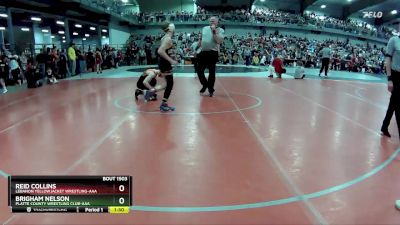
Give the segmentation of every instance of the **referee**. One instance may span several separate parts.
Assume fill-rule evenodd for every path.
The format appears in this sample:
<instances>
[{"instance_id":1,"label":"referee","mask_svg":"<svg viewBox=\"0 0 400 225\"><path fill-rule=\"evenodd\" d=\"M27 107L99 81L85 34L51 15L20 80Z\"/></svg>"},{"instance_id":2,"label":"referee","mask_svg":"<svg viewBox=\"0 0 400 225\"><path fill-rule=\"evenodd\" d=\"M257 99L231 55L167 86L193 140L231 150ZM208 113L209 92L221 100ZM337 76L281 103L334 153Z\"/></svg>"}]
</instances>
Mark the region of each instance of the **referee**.
<instances>
[{"instance_id":1,"label":"referee","mask_svg":"<svg viewBox=\"0 0 400 225\"><path fill-rule=\"evenodd\" d=\"M397 125L400 133L400 36L393 36L389 41L387 45L385 61L386 65L386 70L388 78L388 87L387 85L388 90L391 94L390 100L386 115L383 122L381 129L382 134L389 137L392 135L387 131L394 111L396 117Z\"/></svg>"},{"instance_id":2,"label":"referee","mask_svg":"<svg viewBox=\"0 0 400 225\"><path fill-rule=\"evenodd\" d=\"M218 62L219 50L219 45L223 43L224 37L224 29L218 26L219 19L216 17L211 17L209 21L210 21L210 26L203 27L202 31L201 40L199 40L201 51L198 57L198 68L197 72L199 80L202 84L202 88L199 93L202 94L208 89L209 95L212 98L214 94L214 89L216 70L216 63ZM209 71L209 75L208 80L205 76L205 70L207 67Z\"/></svg>"},{"instance_id":3,"label":"referee","mask_svg":"<svg viewBox=\"0 0 400 225\"><path fill-rule=\"evenodd\" d=\"M322 62L321 68L319 74L320 77L323 71L325 72L325 76L327 76L331 54L331 50L328 45L329 44L325 44L327 43L323 44L323 48L320 53L321 54Z\"/></svg>"}]
</instances>

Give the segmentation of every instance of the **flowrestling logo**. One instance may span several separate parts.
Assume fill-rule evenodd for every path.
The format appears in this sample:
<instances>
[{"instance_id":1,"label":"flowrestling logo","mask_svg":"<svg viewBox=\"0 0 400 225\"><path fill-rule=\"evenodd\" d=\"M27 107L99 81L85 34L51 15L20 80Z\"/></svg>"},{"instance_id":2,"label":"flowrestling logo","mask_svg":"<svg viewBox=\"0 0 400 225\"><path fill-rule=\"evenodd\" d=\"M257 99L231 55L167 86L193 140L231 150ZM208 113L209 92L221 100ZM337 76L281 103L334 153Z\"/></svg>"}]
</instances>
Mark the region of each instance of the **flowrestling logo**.
<instances>
[{"instance_id":1,"label":"flowrestling logo","mask_svg":"<svg viewBox=\"0 0 400 225\"><path fill-rule=\"evenodd\" d=\"M364 11L363 14L363 18L382 18L383 16L383 12L381 11Z\"/></svg>"}]
</instances>

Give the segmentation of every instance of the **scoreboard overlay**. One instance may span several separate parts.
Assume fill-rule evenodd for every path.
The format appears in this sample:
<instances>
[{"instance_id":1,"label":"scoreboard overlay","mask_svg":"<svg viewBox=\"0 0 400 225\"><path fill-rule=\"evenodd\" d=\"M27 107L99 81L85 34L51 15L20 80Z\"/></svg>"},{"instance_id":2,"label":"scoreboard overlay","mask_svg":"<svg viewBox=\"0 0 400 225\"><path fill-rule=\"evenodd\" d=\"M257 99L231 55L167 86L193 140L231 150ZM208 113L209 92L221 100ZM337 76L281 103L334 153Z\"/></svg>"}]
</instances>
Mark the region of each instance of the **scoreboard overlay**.
<instances>
[{"instance_id":1,"label":"scoreboard overlay","mask_svg":"<svg viewBox=\"0 0 400 225\"><path fill-rule=\"evenodd\" d=\"M13 213L114 213L121 214L129 212L129 208L133 205L132 196L132 176L110 176L105 176L8 176L8 205Z\"/></svg>"}]
</instances>

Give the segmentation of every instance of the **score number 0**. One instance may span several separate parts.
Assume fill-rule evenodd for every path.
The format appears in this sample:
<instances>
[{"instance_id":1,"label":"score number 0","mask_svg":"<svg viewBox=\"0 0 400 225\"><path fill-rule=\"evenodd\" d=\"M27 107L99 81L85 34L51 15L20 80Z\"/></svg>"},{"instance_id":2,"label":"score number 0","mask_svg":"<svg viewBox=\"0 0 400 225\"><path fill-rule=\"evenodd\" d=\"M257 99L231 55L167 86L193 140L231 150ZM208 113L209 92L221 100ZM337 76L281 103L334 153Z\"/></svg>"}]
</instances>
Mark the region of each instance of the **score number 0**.
<instances>
[{"instance_id":1,"label":"score number 0","mask_svg":"<svg viewBox=\"0 0 400 225\"><path fill-rule=\"evenodd\" d=\"M125 190L125 186L124 185L120 185L118 188L118 189L120 192L124 192ZM120 198L119 199L119 204L123 205L125 203L125 199L122 197Z\"/></svg>"}]
</instances>

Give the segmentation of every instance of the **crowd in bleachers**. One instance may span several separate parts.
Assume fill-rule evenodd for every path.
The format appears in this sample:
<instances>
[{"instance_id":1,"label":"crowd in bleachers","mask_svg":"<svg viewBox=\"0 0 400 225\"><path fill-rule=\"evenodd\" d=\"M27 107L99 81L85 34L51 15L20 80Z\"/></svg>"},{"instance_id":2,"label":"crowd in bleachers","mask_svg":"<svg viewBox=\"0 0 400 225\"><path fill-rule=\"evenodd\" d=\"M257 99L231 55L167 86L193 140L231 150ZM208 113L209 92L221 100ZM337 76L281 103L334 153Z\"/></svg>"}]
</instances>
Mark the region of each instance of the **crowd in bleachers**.
<instances>
[{"instance_id":1,"label":"crowd in bleachers","mask_svg":"<svg viewBox=\"0 0 400 225\"><path fill-rule=\"evenodd\" d=\"M338 29L350 33L358 34L387 39L389 39L392 35L393 30L388 28L384 26L380 26L376 27L369 24L365 22L357 21L350 18L345 21L345 20L336 19L336 18L317 15L314 13L308 13L304 15L306 22L313 25L319 28L326 27L324 28Z\"/></svg>"},{"instance_id":2,"label":"crowd in bleachers","mask_svg":"<svg viewBox=\"0 0 400 225\"><path fill-rule=\"evenodd\" d=\"M342 20L327 16L323 16L312 13L305 13L304 15L296 14L264 8L256 8L253 10L238 9L225 12L217 11L207 11L199 7L198 7L196 13L184 11L161 11L149 13L149 12L140 13L129 11L120 11L121 15L128 17L139 23L149 23L169 21L176 22L199 21L206 21L212 15L218 15L221 19L222 22L226 21L256 23L272 23L314 26L318 29L322 27L341 30L350 33L388 39L392 36L393 29L383 26L376 27L366 23L352 19Z\"/></svg>"},{"instance_id":3,"label":"crowd in bleachers","mask_svg":"<svg viewBox=\"0 0 400 225\"><path fill-rule=\"evenodd\" d=\"M26 80L29 87L37 87L45 83L57 83L57 80L87 72L93 72L102 73L103 69L116 68L120 65L147 65L156 64L158 60L157 49L162 35L161 31L158 35L131 35L124 49L116 49L106 45L101 49L83 49L73 46L61 51L55 47L51 48L43 48L40 53L34 56L23 53L18 56L5 51L0 56L0 72L4 78L0 81L4 81L8 85L20 85ZM298 37L275 34L266 35L249 33L241 36L237 35L226 36L224 43L220 48L219 64L236 64L260 66L266 66L271 64L274 58L281 58L285 66L293 66L300 61L306 68L319 67L320 59L319 53L323 43L328 44L333 53L330 66L332 70L343 70L381 74L384 70L384 49L367 43L362 45L358 44L353 44L348 41L327 40L323 41L310 40ZM198 39L200 32L188 33L177 32L174 38L176 43L175 59L183 64L195 54L194 44ZM240 13L236 13L237 19L247 19L248 14L245 10ZM341 21L327 19L328 23L340 26L346 26ZM201 8L197 16L206 16ZM258 17L267 11L258 11ZM226 14L225 18L233 15Z\"/></svg>"},{"instance_id":4,"label":"crowd in bleachers","mask_svg":"<svg viewBox=\"0 0 400 225\"><path fill-rule=\"evenodd\" d=\"M355 45L348 42L344 42L332 40L318 41L314 41L292 36L274 35L255 35L249 34L243 38L236 35L228 37L228 42L233 43L231 48L222 48L223 57L228 60L223 62L236 62L234 59L242 57L246 65L251 65L269 64L273 58L279 55L281 56L285 64L290 65L298 60L302 61L305 67L318 67L319 63L319 53L322 48L323 43L328 44L333 53L332 62L332 69L341 70L347 70L357 72L364 71L368 72L381 73L383 58L383 50L369 44L361 45ZM234 60L229 60L231 58Z\"/></svg>"},{"instance_id":5,"label":"crowd in bleachers","mask_svg":"<svg viewBox=\"0 0 400 225\"><path fill-rule=\"evenodd\" d=\"M374 73L379 74L383 72L384 54L384 49L367 43L363 45L332 40L318 41L292 36L274 34L266 35L249 33L242 36L236 35L226 36L224 44L220 48L219 63L232 65L239 64L243 65L264 66L270 65L275 57L281 58L285 66L293 66L300 61L307 68L320 67L320 59L319 52L322 48L322 44L326 43L331 48L333 53L330 66L332 70L344 70L358 72ZM7 85L20 85L24 80L28 81L28 87L37 87L44 83L56 83L60 79L88 72L94 72L101 73L103 69L116 68L120 65L149 65L156 64L158 60L157 49L162 33L155 35L132 35L125 49L116 49L106 45L101 49L88 49L84 50L71 45L67 50L60 50L55 47L51 48L43 48L41 52L33 57L23 53L19 56L5 52L0 58L5 65L4 71ZM199 32L187 33L178 32L175 36L176 47L175 52L175 59L182 64L189 61L196 52L192 45L198 40Z\"/></svg>"},{"instance_id":6,"label":"crowd in bleachers","mask_svg":"<svg viewBox=\"0 0 400 225\"><path fill-rule=\"evenodd\" d=\"M235 65L235 64L261 66L270 64L274 57L281 56L285 65L291 66L300 60L307 67L319 67L320 60L319 52L322 48L322 44L326 42L332 50L331 69L336 70L346 70L356 72L381 73L383 69L384 55L384 49L368 43L363 45L359 44L353 44L348 41L343 42L332 40L319 41L291 36L275 34L266 35L249 33L244 36L234 35L225 37L225 41L220 50L220 56L219 63ZM125 57L132 56L129 60L138 64L151 64L157 61L157 56L156 52L158 43L163 34L159 33L158 35L137 36L133 36L129 42L134 47L128 47L128 51L135 54L128 53ZM177 33L175 36L176 47L175 52L175 58L183 64L185 60L189 60L195 53L195 49L191 46L198 40L199 34L197 31L192 33ZM138 52L139 46L143 46L143 54L142 60L139 60Z\"/></svg>"},{"instance_id":7,"label":"crowd in bleachers","mask_svg":"<svg viewBox=\"0 0 400 225\"><path fill-rule=\"evenodd\" d=\"M167 20L174 22L201 21L207 21L210 15L217 15L223 21L245 22L254 23L280 23L287 24L291 23L300 24L304 24L305 21L304 18L298 15L281 12L274 10L255 10L253 13L248 10L240 9L226 12L211 11L207 11L199 7L196 13L184 11L178 12L180 11L174 12L175 11L166 12L162 11L149 13L132 13L127 15L141 23L163 22Z\"/></svg>"},{"instance_id":8,"label":"crowd in bleachers","mask_svg":"<svg viewBox=\"0 0 400 225\"><path fill-rule=\"evenodd\" d=\"M212 15L218 15L222 21L244 22L253 23L274 23L316 26L318 29L322 27L341 30L350 33L388 39L392 36L393 29L383 26L375 26L359 21L352 19L342 20L327 16L322 16L312 12L307 12L303 15L265 8L254 8L253 10L245 9L238 9L225 12L206 10L198 6L196 13L185 11L172 11L140 12L141 13L136 12L131 9L124 9L122 1L112 1L108 2L104 0L95 0L96 4L108 11L117 13L122 16L127 17L139 23L148 23L168 21L177 22L200 21L205 21Z\"/></svg>"},{"instance_id":9,"label":"crowd in bleachers","mask_svg":"<svg viewBox=\"0 0 400 225\"><path fill-rule=\"evenodd\" d=\"M199 21L205 21L212 15L217 15L224 21L256 23L279 23L284 24L307 25L316 26L318 29L322 27L341 30L345 32L381 38L388 39L392 36L393 29L383 26L375 26L359 21L352 19L342 20L327 16L322 16L312 12L305 12L303 15L265 8L254 8L253 10L245 9L238 9L224 12L218 11L205 10L204 8L198 7L196 13L185 11L171 11L141 12L139 13L129 8L127 9L123 7L123 3L120 1L115 1L95 0L94 2L99 6L110 12L114 12L124 17L127 17L139 23L148 23L168 21L176 22Z\"/></svg>"},{"instance_id":10,"label":"crowd in bleachers","mask_svg":"<svg viewBox=\"0 0 400 225\"><path fill-rule=\"evenodd\" d=\"M93 72L102 73L103 69L117 68L123 60L123 55L122 50L117 50L107 45L100 49L88 49L84 51L71 44L71 46L61 51L54 46L50 48L43 47L38 54L34 55L25 52L20 55L12 54L6 50L0 53L0 68L1 86L6 85L22 85L26 80L28 88L34 88L42 86L44 84L54 84L58 82L57 79L64 79L68 77L79 75L88 72ZM5 93L7 88L1 87Z\"/></svg>"}]
</instances>

